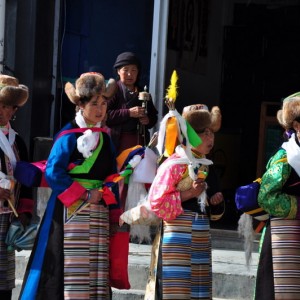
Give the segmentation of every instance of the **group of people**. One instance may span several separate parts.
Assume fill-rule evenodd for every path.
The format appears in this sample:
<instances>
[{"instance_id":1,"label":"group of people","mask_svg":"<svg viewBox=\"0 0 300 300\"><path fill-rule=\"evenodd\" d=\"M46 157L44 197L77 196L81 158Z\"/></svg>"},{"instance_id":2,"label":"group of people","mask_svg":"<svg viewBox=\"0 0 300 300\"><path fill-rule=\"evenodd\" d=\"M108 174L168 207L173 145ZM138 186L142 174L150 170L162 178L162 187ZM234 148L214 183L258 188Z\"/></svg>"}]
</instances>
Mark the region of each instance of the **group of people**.
<instances>
[{"instance_id":1,"label":"group of people","mask_svg":"<svg viewBox=\"0 0 300 300\"><path fill-rule=\"evenodd\" d=\"M91 72L82 74L74 84L66 83L65 90L67 97L76 107L75 117L57 133L47 163L45 177L52 192L39 228L25 274L19 299L111 299L110 276L109 240L118 228L118 219L113 217L123 210L122 184L107 186L107 178L119 172L115 158L125 150L136 145L146 146L150 139L149 131L158 121L158 113L150 96L146 106L139 99L140 90L138 81L142 64L134 53L124 52L117 57L114 67L119 77L118 82L110 81L108 85L101 73ZM174 153L161 162L148 193L151 209L162 221L160 229L159 262L157 269L156 291L152 299L212 299L212 274L210 220L211 211L225 202L220 187L216 185L211 160L207 158L214 145L214 133L220 129L221 113L216 107L210 111L205 105L192 105L184 109L182 116L199 140L196 145L177 141L178 145ZM297 262L299 249L299 180L300 96L293 96L284 100L282 108L278 114L279 123L286 129L287 140L270 161L263 177L258 202L272 217L265 230L258 273L255 299L280 299L281 293L290 293L290 299L296 299L300 295L297 275L292 283L285 276L294 274L299 270ZM11 221L17 218L25 227L30 221L33 209L32 190L16 182L11 190L2 186L0 182L0 299L11 299L15 278L14 251L8 250L5 240ZM25 144L11 126L10 121L18 109L25 104L28 98L28 89L15 78L7 75L0 75L0 174L12 179L17 160L29 160ZM283 228L287 234L292 229L293 235L280 236L280 243L272 238ZM293 256L281 245L293 247ZM271 163L283 157L288 158L277 164ZM268 285L269 297L265 297L266 281ZM277 254L274 260L274 248Z\"/></svg>"}]
</instances>

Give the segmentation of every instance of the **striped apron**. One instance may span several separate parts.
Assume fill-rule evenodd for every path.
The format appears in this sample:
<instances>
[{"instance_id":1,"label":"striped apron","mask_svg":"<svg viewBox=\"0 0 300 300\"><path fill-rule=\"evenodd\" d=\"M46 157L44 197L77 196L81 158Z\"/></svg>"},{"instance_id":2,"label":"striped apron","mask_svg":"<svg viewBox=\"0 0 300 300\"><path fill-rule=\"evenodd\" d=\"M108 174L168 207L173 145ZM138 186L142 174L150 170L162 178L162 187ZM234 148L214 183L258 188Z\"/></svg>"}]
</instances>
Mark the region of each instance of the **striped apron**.
<instances>
[{"instance_id":1,"label":"striped apron","mask_svg":"<svg viewBox=\"0 0 300 300\"><path fill-rule=\"evenodd\" d=\"M72 218L72 220L64 225L64 299L109 299L109 284L108 280L109 260L109 239L108 241L109 231L108 208L101 205L89 205Z\"/></svg>"},{"instance_id":2,"label":"striped apron","mask_svg":"<svg viewBox=\"0 0 300 300\"><path fill-rule=\"evenodd\" d=\"M206 215L198 215L197 213L186 210L184 214L178 216L175 220L163 222L164 230L162 245L162 299L212 299L212 273L211 250L211 237L210 233L209 220Z\"/></svg>"},{"instance_id":3,"label":"striped apron","mask_svg":"<svg viewBox=\"0 0 300 300\"><path fill-rule=\"evenodd\" d=\"M7 248L8 247L5 241L7 233L9 227L11 214L1 214L0 217L0 290L12 290L15 286L15 251L8 251Z\"/></svg>"},{"instance_id":4,"label":"striped apron","mask_svg":"<svg viewBox=\"0 0 300 300\"><path fill-rule=\"evenodd\" d=\"M272 250L273 263L274 281L275 299L287 299L291 300L296 299L300 299L300 220L290 220L278 218L271 219L271 228Z\"/></svg>"}]
</instances>

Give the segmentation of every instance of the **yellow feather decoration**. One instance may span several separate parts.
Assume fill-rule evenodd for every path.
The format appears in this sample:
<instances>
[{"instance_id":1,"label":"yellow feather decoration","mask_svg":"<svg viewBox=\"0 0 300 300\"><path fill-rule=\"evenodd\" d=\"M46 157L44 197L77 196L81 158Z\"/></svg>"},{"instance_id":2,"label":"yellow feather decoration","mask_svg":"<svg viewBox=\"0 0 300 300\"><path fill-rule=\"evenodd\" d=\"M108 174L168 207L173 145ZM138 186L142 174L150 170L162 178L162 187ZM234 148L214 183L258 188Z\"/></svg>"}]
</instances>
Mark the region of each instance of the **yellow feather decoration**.
<instances>
[{"instance_id":1,"label":"yellow feather decoration","mask_svg":"<svg viewBox=\"0 0 300 300\"><path fill-rule=\"evenodd\" d=\"M167 88L167 92L166 97L168 100L173 102L173 104L176 100L178 93L177 94L178 84L177 86L178 76L176 70L174 70L172 74L169 87Z\"/></svg>"}]
</instances>

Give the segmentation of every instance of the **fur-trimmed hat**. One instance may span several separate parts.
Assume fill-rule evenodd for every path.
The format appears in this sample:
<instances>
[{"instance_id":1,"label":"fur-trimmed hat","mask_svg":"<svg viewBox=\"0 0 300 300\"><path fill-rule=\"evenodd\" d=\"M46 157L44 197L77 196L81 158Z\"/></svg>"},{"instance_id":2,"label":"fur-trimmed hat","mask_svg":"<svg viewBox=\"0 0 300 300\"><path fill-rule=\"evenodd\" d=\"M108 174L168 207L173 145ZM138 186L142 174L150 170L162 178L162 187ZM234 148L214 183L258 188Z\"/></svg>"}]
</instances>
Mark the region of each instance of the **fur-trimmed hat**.
<instances>
[{"instance_id":1,"label":"fur-trimmed hat","mask_svg":"<svg viewBox=\"0 0 300 300\"><path fill-rule=\"evenodd\" d=\"M126 65L130 65L131 64L136 65L139 70L141 66L141 65L140 61L134 53L130 52L124 52L120 54L117 57L113 67L116 69L118 69Z\"/></svg>"},{"instance_id":2,"label":"fur-trimmed hat","mask_svg":"<svg viewBox=\"0 0 300 300\"><path fill-rule=\"evenodd\" d=\"M82 74L75 82L75 88L72 83L68 82L65 85L65 92L72 103L78 105L80 100L80 99L87 98L89 99L96 95L102 95L107 98L109 98L113 96L115 92L117 87L116 83L114 79L109 79L106 85L105 80L102 74L93 72L92 72Z\"/></svg>"},{"instance_id":3,"label":"fur-trimmed hat","mask_svg":"<svg viewBox=\"0 0 300 300\"><path fill-rule=\"evenodd\" d=\"M279 123L283 128L287 130L293 128L293 121L298 118L300 118L300 92L295 94L294 94L284 99L282 106L282 107L277 113L277 119Z\"/></svg>"},{"instance_id":4,"label":"fur-trimmed hat","mask_svg":"<svg viewBox=\"0 0 300 300\"><path fill-rule=\"evenodd\" d=\"M29 96L28 87L19 83L18 79L14 77L7 75L0 74L0 103L6 105L16 107L20 107L24 105L27 101Z\"/></svg>"},{"instance_id":5,"label":"fur-trimmed hat","mask_svg":"<svg viewBox=\"0 0 300 300\"><path fill-rule=\"evenodd\" d=\"M204 104L195 104L193 105L187 106L183 108L182 116L187 120L194 129L197 132L201 132L206 128L210 128L213 132L217 132L220 129L221 125L222 117L221 112L219 107L217 106L212 107L211 112L209 112L208 107Z\"/></svg>"}]
</instances>

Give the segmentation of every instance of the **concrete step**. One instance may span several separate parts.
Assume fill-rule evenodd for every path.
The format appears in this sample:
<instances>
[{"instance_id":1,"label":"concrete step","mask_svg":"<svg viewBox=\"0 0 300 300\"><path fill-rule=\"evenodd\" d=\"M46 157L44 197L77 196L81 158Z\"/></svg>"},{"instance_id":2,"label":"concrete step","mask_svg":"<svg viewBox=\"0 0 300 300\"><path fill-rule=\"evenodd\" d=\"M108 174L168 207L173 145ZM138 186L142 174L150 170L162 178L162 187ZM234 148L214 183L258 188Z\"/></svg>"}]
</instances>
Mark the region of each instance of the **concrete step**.
<instances>
[{"instance_id":1,"label":"concrete step","mask_svg":"<svg viewBox=\"0 0 300 300\"><path fill-rule=\"evenodd\" d=\"M239 238L237 233L228 231L218 230L212 230L213 240L212 260L213 276L213 293L214 299L240 299L247 300L252 298L255 282L256 271L258 260L258 254L256 250L252 255L252 261L248 269L245 263L245 255L243 249L243 241ZM128 299L132 300L139 299L143 299L147 282L151 255L151 245L136 244L131 243L129 251L129 264L128 268L131 290L123 290L113 289L113 300L123 300ZM30 251L16 252L16 287L13 291L13 300L17 300L25 269L30 255ZM230 248L236 248L239 250L233 250Z\"/></svg>"},{"instance_id":2,"label":"concrete step","mask_svg":"<svg viewBox=\"0 0 300 300\"><path fill-rule=\"evenodd\" d=\"M234 230L212 229L211 228L212 242L212 248L214 249L218 249L235 250L244 251L244 241L242 237L240 237L238 232ZM261 235L262 234L254 234L253 247L253 252L258 252L259 248L259 243Z\"/></svg>"},{"instance_id":3,"label":"concrete step","mask_svg":"<svg viewBox=\"0 0 300 300\"><path fill-rule=\"evenodd\" d=\"M212 249L213 291L213 296L215 297L227 299L252 299L255 284L255 280L258 261L258 253L254 252L252 255L252 260L248 268L246 265L245 255L244 251L238 250L232 250ZM129 277L132 289L139 290L145 290L148 275L150 258L151 245L146 245L130 244L129 269ZM123 291L118 290L121 295Z\"/></svg>"}]
</instances>

